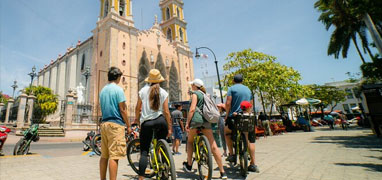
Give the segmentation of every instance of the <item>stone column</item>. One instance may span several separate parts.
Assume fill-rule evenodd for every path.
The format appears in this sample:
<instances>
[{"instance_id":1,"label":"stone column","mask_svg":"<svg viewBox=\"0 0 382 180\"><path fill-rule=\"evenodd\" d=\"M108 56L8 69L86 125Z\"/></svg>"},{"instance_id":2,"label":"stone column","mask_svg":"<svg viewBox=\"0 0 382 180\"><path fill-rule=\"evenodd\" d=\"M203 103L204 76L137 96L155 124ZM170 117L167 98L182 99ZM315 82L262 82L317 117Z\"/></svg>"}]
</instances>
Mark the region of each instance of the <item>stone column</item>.
<instances>
[{"instance_id":1,"label":"stone column","mask_svg":"<svg viewBox=\"0 0 382 180\"><path fill-rule=\"evenodd\" d=\"M29 95L28 98L28 105L29 109L27 117L27 124L29 124L30 126L32 117L33 114L34 102L36 98L34 95Z\"/></svg>"},{"instance_id":2,"label":"stone column","mask_svg":"<svg viewBox=\"0 0 382 180\"><path fill-rule=\"evenodd\" d=\"M5 117L5 123L8 123L9 121L10 110L14 103L14 100L13 99L9 99L8 101Z\"/></svg>"},{"instance_id":3,"label":"stone column","mask_svg":"<svg viewBox=\"0 0 382 180\"><path fill-rule=\"evenodd\" d=\"M18 130L20 127L20 129L24 126L25 112L27 97L28 96L24 93L23 93L19 96L20 100L18 108L17 119L17 126Z\"/></svg>"},{"instance_id":4,"label":"stone column","mask_svg":"<svg viewBox=\"0 0 382 180\"><path fill-rule=\"evenodd\" d=\"M74 103L75 103L74 99L74 95L72 94L72 90L67 91L69 92L66 96L66 101L67 105L66 103L65 116L65 127L71 129L72 125L73 116L74 110Z\"/></svg>"}]
</instances>

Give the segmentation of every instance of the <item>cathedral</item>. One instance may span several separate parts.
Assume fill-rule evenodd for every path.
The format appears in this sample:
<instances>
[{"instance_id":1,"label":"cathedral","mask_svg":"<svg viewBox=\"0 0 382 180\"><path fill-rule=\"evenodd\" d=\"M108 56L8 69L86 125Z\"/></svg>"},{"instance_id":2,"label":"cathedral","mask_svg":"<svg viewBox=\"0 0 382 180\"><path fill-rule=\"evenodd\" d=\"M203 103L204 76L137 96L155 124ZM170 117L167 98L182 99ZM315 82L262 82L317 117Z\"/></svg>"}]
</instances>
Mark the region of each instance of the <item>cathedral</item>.
<instances>
[{"instance_id":1,"label":"cathedral","mask_svg":"<svg viewBox=\"0 0 382 180\"><path fill-rule=\"evenodd\" d=\"M159 69L166 81L161 83L161 87L169 92L169 101L182 101L190 99L188 93L190 88L188 84L194 77L192 55L188 43L187 31L186 27L187 23L184 19L183 8L184 4L182 0L161 0L159 3L162 13L160 23L156 15L152 28L145 30L138 30L134 25L134 21L132 13L132 0L100 0L100 5L99 18L95 28L92 32L93 35L83 42L79 41L75 47L69 47L64 55L59 55L56 60L51 60L50 64L45 66L40 71L35 85L39 85L51 88L58 96L60 101L57 113L47 118L47 122L59 121L63 113L65 106L68 102L65 101L68 93L73 93L77 98L75 104L79 106L74 114L79 116L86 113L79 113L83 109L87 109L90 114L99 116L99 94L103 87L108 83L107 78L108 69L113 66L120 68L124 72L119 86L123 88L127 101L129 116L134 116L134 111L139 89L145 85L144 79L147 77L149 71L154 68ZM82 123L81 119L73 122Z\"/></svg>"}]
</instances>

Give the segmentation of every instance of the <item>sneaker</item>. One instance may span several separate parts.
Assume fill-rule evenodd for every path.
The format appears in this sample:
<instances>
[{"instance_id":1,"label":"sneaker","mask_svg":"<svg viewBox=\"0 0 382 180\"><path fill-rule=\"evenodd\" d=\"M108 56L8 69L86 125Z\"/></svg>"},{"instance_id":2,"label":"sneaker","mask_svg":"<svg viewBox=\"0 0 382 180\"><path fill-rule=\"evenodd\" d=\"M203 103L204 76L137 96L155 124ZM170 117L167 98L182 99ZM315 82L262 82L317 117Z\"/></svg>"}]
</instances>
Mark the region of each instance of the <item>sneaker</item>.
<instances>
[{"instance_id":1,"label":"sneaker","mask_svg":"<svg viewBox=\"0 0 382 180\"><path fill-rule=\"evenodd\" d=\"M233 155L229 155L226 159L226 161L233 162L235 161L235 156Z\"/></svg>"},{"instance_id":2,"label":"sneaker","mask_svg":"<svg viewBox=\"0 0 382 180\"><path fill-rule=\"evenodd\" d=\"M175 155L181 155L183 153L177 152L175 152Z\"/></svg>"},{"instance_id":3,"label":"sneaker","mask_svg":"<svg viewBox=\"0 0 382 180\"><path fill-rule=\"evenodd\" d=\"M259 168L255 165L252 165L248 166L248 171L259 173Z\"/></svg>"},{"instance_id":4,"label":"sneaker","mask_svg":"<svg viewBox=\"0 0 382 180\"><path fill-rule=\"evenodd\" d=\"M228 178L225 172L220 172L221 176L220 175L220 179L228 179Z\"/></svg>"},{"instance_id":5,"label":"sneaker","mask_svg":"<svg viewBox=\"0 0 382 180\"><path fill-rule=\"evenodd\" d=\"M190 164L189 166L187 162L183 162L183 168L185 171L190 173L191 171L192 173L192 164L190 167Z\"/></svg>"}]
</instances>

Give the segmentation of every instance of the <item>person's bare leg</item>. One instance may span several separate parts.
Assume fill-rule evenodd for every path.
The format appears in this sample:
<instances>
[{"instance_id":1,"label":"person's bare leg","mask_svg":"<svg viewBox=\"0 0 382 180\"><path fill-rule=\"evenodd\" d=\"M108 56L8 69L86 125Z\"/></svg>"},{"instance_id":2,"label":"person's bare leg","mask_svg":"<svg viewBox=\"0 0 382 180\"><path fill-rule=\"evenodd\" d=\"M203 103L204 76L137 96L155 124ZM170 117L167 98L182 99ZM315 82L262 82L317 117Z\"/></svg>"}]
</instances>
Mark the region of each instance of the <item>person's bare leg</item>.
<instances>
[{"instance_id":1,"label":"person's bare leg","mask_svg":"<svg viewBox=\"0 0 382 180\"><path fill-rule=\"evenodd\" d=\"M180 140L178 139L177 138L175 142L176 144L175 150L177 150L174 152L178 153L180 151L178 151L180 143Z\"/></svg>"},{"instance_id":2,"label":"person's bare leg","mask_svg":"<svg viewBox=\"0 0 382 180\"><path fill-rule=\"evenodd\" d=\"M188 132L187 151L187 161L188 165L192 165L192 161L193 147L194 137L196 134L196 129L190 129L189 134Z\"/></svg>"},{"instance_id":3,"label":"person's bare leg","mask_svg":"<svg viewBox=\"0 0 382 180\"><path fill-rule=\"evenodd\" d=\"M253 165L255 165L255 143L250 143L248 139L248 132L244 133L245 135L245 137L247 141L249 152L251 154L249 154L251 158L250 164Z\"/></svg>"},{"instance_id":4,"label":"person's bare leg","mask_svg":"<svg viewBox=\"0 0 382 180\"><path fill-rule=\"evenodd\" d=\"M217 146L216 142L213 136L213 133L211 129L203 129L202 131L203 133L207 138L210 144L211 148L211 150L215 159L215 160L218 165L220 172L225 172L223 167L221 155L220 151Z\"/></svg>"},{"instance_id":5,"label":"person's bare leg","mask_svg":"<svg viewBox=\"0 0 382 180\"><path fill-rule=\"evenodd\" d=\"M224 131L226 143L227 147L228 147L229 155L233 155L233 144L231 139L231 135L227 135L227 134L231 134L233 132L227 127L229 126L225 126Z\"/></svg>"},{"instance_id":6,"label":"person's bare leg","mask_svg":"<svg viewBox=\"0 0 382 180\"><path fill-rule=\"evenodd\" d=\"M109 174L110 180L116 180L117 176L118 166L118 159L110 159L109 162Z\"/></svg>"},{"instance_id":7,"label":"person's bare leg","mask_svg":"<svg viewBox=\"0 0 382 180\"><path fill-rule=\"evenodd\" d=\"M100 179L102 180L106 180L107 167L108 163L108 159L104 158L101 157L99 162L100 170Z\"/></svg>"}]
</instances>

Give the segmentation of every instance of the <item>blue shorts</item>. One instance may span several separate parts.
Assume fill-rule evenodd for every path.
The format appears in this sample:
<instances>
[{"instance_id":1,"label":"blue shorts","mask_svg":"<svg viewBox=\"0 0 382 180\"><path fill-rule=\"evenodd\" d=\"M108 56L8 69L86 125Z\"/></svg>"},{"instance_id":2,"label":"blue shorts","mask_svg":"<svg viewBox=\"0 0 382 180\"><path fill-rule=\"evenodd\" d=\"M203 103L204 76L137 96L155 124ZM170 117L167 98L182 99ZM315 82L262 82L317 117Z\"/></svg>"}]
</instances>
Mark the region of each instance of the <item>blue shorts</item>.
<instances>
[{"instance_id":1,"label":"blue shorts","mask_svg":"<svg viewBox=\"0 0 382 180\"><path fill-rule=\"evenodd\" d=\"M182 134L181 127L179 126L173 126L173 135L174 139L182 139Z\"/></svg>"}]
</instances>

